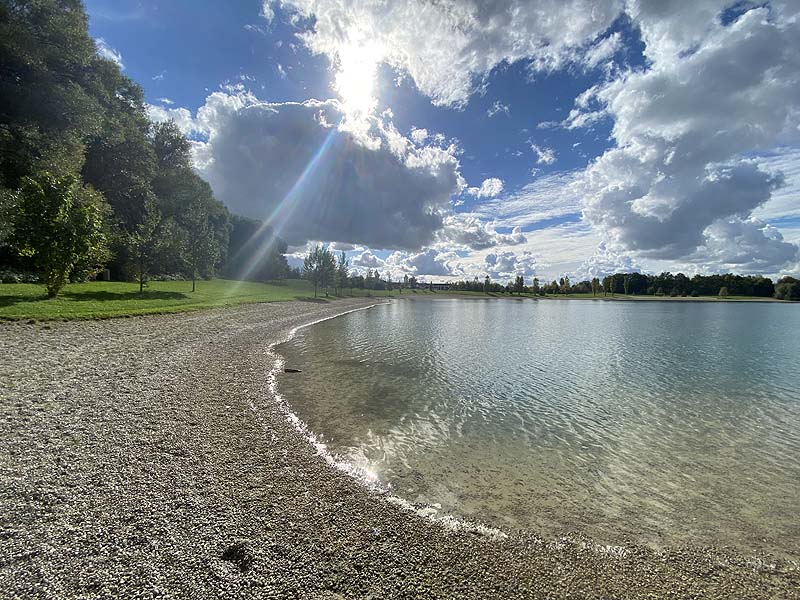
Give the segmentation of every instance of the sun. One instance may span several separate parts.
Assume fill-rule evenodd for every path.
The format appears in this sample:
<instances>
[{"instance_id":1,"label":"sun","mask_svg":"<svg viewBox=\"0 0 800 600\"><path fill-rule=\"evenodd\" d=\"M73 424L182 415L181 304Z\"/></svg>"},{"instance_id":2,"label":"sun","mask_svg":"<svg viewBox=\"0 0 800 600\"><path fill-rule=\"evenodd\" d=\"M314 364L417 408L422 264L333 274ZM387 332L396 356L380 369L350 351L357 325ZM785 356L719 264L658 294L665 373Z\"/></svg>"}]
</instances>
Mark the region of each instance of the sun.
<instances>
[{"instance_id":1,"label":"sun","mask_svg":"<svg viewBox=\"0 0 800 600\"><path fill-rule=\"evenodd\" d=\"M341 99L345 115L349 120L362 120L369 116L377 106L376 89L377 69L381 54L378 47L373 44L346 45L338 50L337 70L334 81L333 88Z\"/></svg>"}]
</instances>

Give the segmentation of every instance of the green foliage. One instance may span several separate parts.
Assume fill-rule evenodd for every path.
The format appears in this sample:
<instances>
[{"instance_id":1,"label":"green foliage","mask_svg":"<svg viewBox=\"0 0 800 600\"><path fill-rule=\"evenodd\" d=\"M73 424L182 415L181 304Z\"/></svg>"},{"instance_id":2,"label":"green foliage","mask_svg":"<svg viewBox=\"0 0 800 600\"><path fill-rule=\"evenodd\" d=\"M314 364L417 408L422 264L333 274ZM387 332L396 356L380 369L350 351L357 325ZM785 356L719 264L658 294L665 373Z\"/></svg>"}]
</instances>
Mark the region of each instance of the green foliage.
<instances>
[{"instance_id":1,"label":"green foliage","mask_svg":"<svg viewBox=\"0 0 800 600\"><path fill-rule=\"evenodd\" d=\"M93 67L103 61L97 56L94 42L88 34L86 16L80 0L1 0L0 5L0 115L0 187L16 189L21 186L23 178L42 170L59 174L76 172L80 169L87 137L98 131L103 112L93 91Z\"/></svg>"},{"instance_id":2,"label":"green foliage","mask_svg":"<svg viewBox=\"0 0 800 600\"><path fill-rule=\"evenodd\" d=\"M55 297L66 284L72 271L77 268L84 272L104 262L107 257L106 235L103 222L106 206L101 194L89 188L81 187L74 176L63 176L58 178L48 173L41 173L35 178L23 178L22 187L17 200L12 237L12 242L22 255L31 257L45 284L49 297Z\"/></svg>"},{"instance_id":3,"label":"green foliage","mask_svg":"<svg viewBox=\"0 0 800 600\"><path fill-rule=\"evenodd\" d=\"M775 287L775 297L782 300L790 300L795 301L800 300L800 280L792 277L784 277L778 281Z\"/></svg>"},{"instance_id":4,"label":"green foliage","mask_svg":"<svg viewBox=\"0 0 800 600\"><path fill-rule=\"evenodd\" d=\"M524 279L523 275L517 275L514 283L513 290L519 295L521 295L525 288Z\"/></svg>"},{"instance_id":5,"label":"green foliage","mask_svg":"<svg viewBox=\"0 0 800 600\"><path fill-rule=\"evenodd\" d=\"M719 293L718 292L719 297L725 298L728 297L729 293L728 288L724 286L720 288Z\"/></svg>"},{"instance_id":6,"label":"green foliage","mask_svg":"<svg viewBox=\"0 0 800 600\"><path fill-rule=\"evenodd\" d=\"M334 277L334 286L337 294L347 285L349 277L349 261L344 251L342 251L336 262Z\"/></svg>"},{"instance_id":7,"label":"green foliage","mask_svg":"<svg viewBox=\"0 0 800 600\"><path fill-rule=\"evenodd\" d=\"M334 255L326 248L317 243L308 253L304 259L303 272L304 278L312 282L314 286L314 296L317 296L318 287L326 287L332 282L336 268Z\"/></svg>"}]
</instances>

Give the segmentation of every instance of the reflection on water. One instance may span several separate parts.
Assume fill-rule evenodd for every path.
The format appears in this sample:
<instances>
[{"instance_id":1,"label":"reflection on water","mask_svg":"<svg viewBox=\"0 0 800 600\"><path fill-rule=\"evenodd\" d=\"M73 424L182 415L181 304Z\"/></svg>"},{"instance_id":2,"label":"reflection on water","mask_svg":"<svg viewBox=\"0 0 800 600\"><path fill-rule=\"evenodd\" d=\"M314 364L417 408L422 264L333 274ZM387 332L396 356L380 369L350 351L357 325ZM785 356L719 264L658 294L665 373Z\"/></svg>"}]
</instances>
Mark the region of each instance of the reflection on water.
<instances>
[{"instance_id":1,"label":"reflection on water","mask_svg":"<svg viewBox=\"0 0 800 600\"><path fill-rule=\"evenodd\" d=\"M763 550L798 559L800 534L800 360L797 353L800 312L795 306L766 304L477 300L400 301L353 313L300 330L294 339L278 348L288 364L304 373L281 375L279 386L298 415L338 454L374 472L400 496L414 502L442 505L442 510L512 529L530 529L549 537L581 530L604 544L634 541L656 545L688 543L734 546L747 552Z\"/></svg>"}]
</instances>

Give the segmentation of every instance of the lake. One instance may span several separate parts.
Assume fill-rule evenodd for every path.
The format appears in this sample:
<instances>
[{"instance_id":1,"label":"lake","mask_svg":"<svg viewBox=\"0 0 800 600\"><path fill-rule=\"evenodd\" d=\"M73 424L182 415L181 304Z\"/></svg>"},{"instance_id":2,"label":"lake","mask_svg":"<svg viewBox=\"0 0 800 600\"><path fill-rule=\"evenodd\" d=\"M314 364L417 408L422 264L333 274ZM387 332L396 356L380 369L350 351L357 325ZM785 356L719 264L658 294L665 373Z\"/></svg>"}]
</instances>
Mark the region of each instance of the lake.
<instances>
[{"instance_id":1,"label":"lake","mask_svg":"<svg viewBox=\"0 0 800 600\"><path fill-rule=\"evenodd\" d=\"M727 545L747 553L764 551L800 559L800 355L800 307L780 304L705 302L616 302L579 300L424 299L395 301L300 329L293 339L277 348L288 366L304 372L279 375L279 388L298 417L328 445L329 451L373 474L396 495L411 502L432 505L447 513L511 530L526 529L549 538L581 531L601 544L642 543L656 547L678 544Z\"/></svg>"}]
</instances>

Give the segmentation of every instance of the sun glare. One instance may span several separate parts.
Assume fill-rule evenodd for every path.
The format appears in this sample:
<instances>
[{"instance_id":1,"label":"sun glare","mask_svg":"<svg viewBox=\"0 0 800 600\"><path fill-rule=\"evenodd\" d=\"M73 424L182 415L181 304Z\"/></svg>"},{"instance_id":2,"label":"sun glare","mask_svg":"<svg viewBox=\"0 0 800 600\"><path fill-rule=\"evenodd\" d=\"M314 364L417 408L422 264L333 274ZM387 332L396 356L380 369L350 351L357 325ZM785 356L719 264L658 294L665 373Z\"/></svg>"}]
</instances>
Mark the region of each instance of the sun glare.
<instances>
[{"instance_id":1,"label":"sun glare","mask_svg":"<svg viewBox=\"0 0 800 600\"><path fill-rule=\"evenodd\" d=\"M373 45L352 45L341 48L338 53L338 68L333 86L342 101L346 117L354 120L363 119L372 113L378 103L375 94L377 68L380 57L379 49Z\"/></svg>"}]
</instances>

